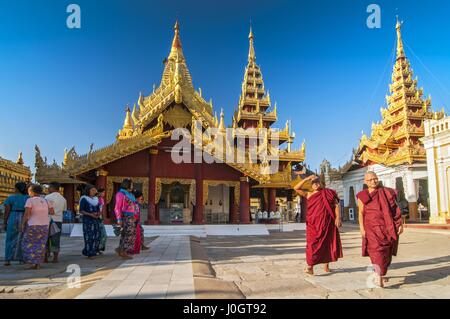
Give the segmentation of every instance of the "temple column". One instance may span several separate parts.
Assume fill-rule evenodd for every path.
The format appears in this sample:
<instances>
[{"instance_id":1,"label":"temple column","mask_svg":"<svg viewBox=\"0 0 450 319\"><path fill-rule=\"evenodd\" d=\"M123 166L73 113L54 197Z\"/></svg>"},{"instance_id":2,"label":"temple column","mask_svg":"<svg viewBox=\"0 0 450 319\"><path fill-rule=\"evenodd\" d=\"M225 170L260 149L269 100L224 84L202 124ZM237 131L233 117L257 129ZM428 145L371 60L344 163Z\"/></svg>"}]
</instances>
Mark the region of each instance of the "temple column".
<instances>
[{"instance_id":1,"label":"temple column","mask_svg":"<svg viewBox=\"0 0 450 319\"><path fill-rule=\"evenodd\" d=\"M408 202L409 216L409 221L417 221L418 219L417 191L415 190L417 189L416 184L417 181L413 180L412 172L407 172L407 174L405 178L406 180L406 185L404 185L405 192L406 198Z\"/></svg>"},{"instance_id":2,"label":"temple column","mask_svg":"<svg viewBox=\"0 0 450 319\"><path fill-rule=\"evenodd\" d=\"M291 221L295 215L293 213L294 209L293 200L293 195L292 191L288 190L286 194L287 200L287 220L285 221Z\"/></svg>"},{"instance_id":3,"label":"temple column","mask_svg":"<svg viewBox=\"0 0 450 319\"><path fill-rule=\"evenodd\" d=\"M239 220L238 221L237 206L235 202L235 191L236 191L235 187L230 187L229 190L229 223L232 224L238 224Z\"/></svg>"},{"instance_id":4,"label":"temple column","mask_svg":"<svg viewBox=\"0 0 450 319\"><path fill-rule=\"evenodd\" d=\"M276 190L275 188L271 188L268 190L269 194L269 202L268 211L271 212L275 212L276 210Z\"/></svg>"},{"instance_id":5,"label":"temple column","mask_svg":"<svg viewBox=\"0 0 450 319\"><path fill-rule=\"evenodd\" d=\"M202 163L197 163L195 168L196 172L196 204L194 209L193 224L204 224L204 219L203 210L204 206L203 191L203 168Z\"/></svg>"},{"instance_id":6,"label":"temple column","mask_svg":"<svg viewBox=\"0 0 450 319\"><path fill-rule=\"evenodd\" d=\"M149 154L150 152L149 159L149 177L148 200L148 213L147 220L145 224L150 225L154 225L160 223L158 214L157 213L155 198L156 192L156 169L158 149L150 149Z\"/></svg>"},{"instance_id":7,"label":"temple column","mask_svg":"<svg viewBox=\"0 0 450 319\"><path fill-rule=\"evenodd\" d=\"M103 169L99 169L96 173L96 186L97 190L100 189L105 189L105 193L106 192L107 186L107 179L108 173L107 171ZM105 199L105 204L102 209L101 213L103 217L104 224L110 224L111 222L109 218L107 218L107 208L106 197Z\"/></svg>"},{"instance_id":8,"label":"temple column","mask_svg":"<svg viewBox=\"0 0 450 319\"><path fill-rule=\"evenodd\" d=\"M250 195L249 182L249 178L245 176L240 178L240 210L239 208L240 216L240 223L243 224L250 224Z\"/></svg>"},{"instance_id":9,"label":"temple column","mask_svg":"<svg viewBox=\"0 0 450 319\"><path fill-rule=\"evenodd\" d=\"M73 184L65 184L63 187L63 195L67 202L67 209L75 213L75 185Z\"/></svg>"}]
</instances>

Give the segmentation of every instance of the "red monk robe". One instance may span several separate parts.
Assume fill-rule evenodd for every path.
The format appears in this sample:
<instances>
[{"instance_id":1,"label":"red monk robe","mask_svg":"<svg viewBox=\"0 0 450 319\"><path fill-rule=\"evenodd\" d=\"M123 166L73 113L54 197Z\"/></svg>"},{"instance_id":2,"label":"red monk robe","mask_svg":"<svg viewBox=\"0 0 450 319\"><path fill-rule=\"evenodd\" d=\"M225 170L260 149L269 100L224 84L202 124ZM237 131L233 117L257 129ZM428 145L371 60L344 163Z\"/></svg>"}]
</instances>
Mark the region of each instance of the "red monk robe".
<instances>
[{"instance_id":1,"label":"red monk robe","mask_svg":"<svg viewBox=\"0 0 450 319\"><path fill-rule=\"evenodd\" d=\"M362 244L362 256L369 256L377 274L381 276L386 275L388 268L392 260L392 256L397 256L398 242L399 237L398 232L399 228L402 224L401 216L401 212L396 202L396 191L390 188L384 187L380 187L371 193L366 189L357 194L357 198L364 204L363 215L363 222L365 233L365 237Z\"/></svg>"},{"instance_id":2,"label":"red monk robe","mask_svg":"<svg viewBox=\"0 0 450 319\"><path fill-rule=\"evenodd\" d=\"M339 201L338 197L335 191L330 189L325 188L320 190L313 194L307 199L306 234L306 258L308 266L313 266L317 264L334 262L343 257L343 254L339 231L335 224L335 208Z\"/></svg>"}]
</instances>

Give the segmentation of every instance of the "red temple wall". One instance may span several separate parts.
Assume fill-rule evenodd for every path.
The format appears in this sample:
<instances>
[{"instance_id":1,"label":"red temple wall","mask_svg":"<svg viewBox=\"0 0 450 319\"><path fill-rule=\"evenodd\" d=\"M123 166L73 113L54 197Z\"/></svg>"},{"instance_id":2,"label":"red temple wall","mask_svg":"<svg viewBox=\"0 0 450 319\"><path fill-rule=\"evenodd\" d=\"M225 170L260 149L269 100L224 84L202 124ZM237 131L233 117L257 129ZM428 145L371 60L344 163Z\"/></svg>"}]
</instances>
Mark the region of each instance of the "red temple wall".
<instances>
[{"instance_id":1,"label":"red temple wall","mask_svg":"<svg viewBox=\"0 0 450 319\"><path fill-rule=\"evenodd\" d=\"M128 156L113 162L106 165L105 168L108 172L108 175L113 176L138 177L143 177L149 175L149 150L144 150L137 153Z\"/></svg>"},{"instance_id":2,"label":"red temple wall","mask_svg":"<svg viewBox=\"0 0 450 319\"><path fill-rule=\"evenodd\" d=\"M184 178L195 179L196 175L195 169L198 164L194 163L183 163L178 164L173 161L171 157L171 153L166 151L167 147L172 146L178 142L165 139L158 147L159 150L156 156L156 177L175 178ZM110 176L139 177L145 177L151 175L149 170L150 164L149 159L150 157L149 150L147 149L112 162L104 166ZM203 179L226 180L234 180L238 181L242 173L223 163L214 163L210 164L203 162ZM193 157L194 151L192 146L191 151L191 161L193 162Z\"/></svg>"}]
</instances>

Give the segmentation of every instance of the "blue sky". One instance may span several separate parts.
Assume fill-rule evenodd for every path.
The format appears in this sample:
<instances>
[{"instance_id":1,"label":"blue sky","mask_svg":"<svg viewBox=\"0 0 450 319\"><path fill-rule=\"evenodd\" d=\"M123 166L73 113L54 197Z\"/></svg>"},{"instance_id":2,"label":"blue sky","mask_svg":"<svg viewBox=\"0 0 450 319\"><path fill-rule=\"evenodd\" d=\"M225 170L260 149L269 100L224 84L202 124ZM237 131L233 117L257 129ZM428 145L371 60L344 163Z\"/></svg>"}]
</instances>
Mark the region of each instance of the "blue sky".
<instances>
[{"instance_id":1,"label":"blue sky","mask_svg":"<svg viewBox=\"0 0 450 319\"><path fill-rule=\"evenodd\" d=\"M266 87L270 90L272 101L278 101L279 127L283 127L286 120L291 119L297 137L294 147L299 147L304 138L307 144L307 161L314 170L325 157L334 165L344 164L350 157L352 148L357 146L362 130L369 133L371 123L380 119L379 107L384 106L393 63L392 56L396 38L394 17L398 14L403 21L403 35L407 55L426 95L431 94L434 109L448 108L450 101L450 4L446 0L420 1L368 1L352 0L330 1L268 1L264 0L238 1L140 1L86 0L10 1L0 0L0 156L15 160L21 149L27 165L34 166L34 145L38 144L49 161L61 162L64 148L75 146L78 154L87 152L91 142L98 148L112 143L123 122L125 105L136 103L140 90L146 95L150 94L154 83L159 83L163 67L162 60L168 55L173 34L173 24L177 17L180 22L183 48L196 88L201 87L206 100L212 98L216 112L224 107L227 125L237 104L248 52L248 31L251 18L254 33L257 62L262 68ZM66 28L66 6L75 2L81 6L81 30ZM381 29L370 29L366 27L367 7L371 2L381 5Z\"/></svg>"}]
</instances>

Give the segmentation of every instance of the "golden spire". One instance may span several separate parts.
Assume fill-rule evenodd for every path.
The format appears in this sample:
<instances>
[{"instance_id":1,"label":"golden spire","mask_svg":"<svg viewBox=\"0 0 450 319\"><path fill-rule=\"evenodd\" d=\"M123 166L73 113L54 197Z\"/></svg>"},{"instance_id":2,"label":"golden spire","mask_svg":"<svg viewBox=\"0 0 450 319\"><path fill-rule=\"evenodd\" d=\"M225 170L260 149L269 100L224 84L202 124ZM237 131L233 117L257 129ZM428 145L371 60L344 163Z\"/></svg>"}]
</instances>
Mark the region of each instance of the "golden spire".
<instances>
[{"instance_id":1,"label":"golden spire","mask_svg":"<svg viewBox=\"0 0 450 319\"><path fill-rule=\"evenodd\" d=\"M132 119L130 115L130 109L127 105L125 112L126 110L126 114L124 122L123 129L128 129L133 128L133 124Z\"/></svg>"},{"instance_id":2,"label":"golden spire","mask_svg":"<svg viewBox=\"0 0 450 319\"><path fill-rule=\"evenodd\" d=\"M180 38L179 33L179 24L178 20L177 20L174 27L174 38L173 38L171 50L168 58L184 60L184 57Z\"/></svg>"},{"instance_id":3,"label":"golden spire","mask_svg":"<svg viewBox=\"0 0 450 319\"><path fill-rule=\"evenodd\" d=\"M66 166L68 162L68 151L66 147L64 150L63 165L64 166Z\"/></svg>"},{"instance_id":4,"label":"golden spire","mask_svg":"<svg viewBox=\"0 0 450 319\"><path fill-rule=\"evenodd\" d=\"M397 18L396 28L397 34L397 59L401 58L405 58L405 54L403 44L401 32L401 27L403 23L398 20L398 15Z\"/></svg>"},{"instance_id":5,"label":"golden spire","mask_svg":"<svg viewBox=\"0 0 450 319\"><path fill-rule=\"evenodd\" d=\"M256 60L255 52L254 47L253 40L254 42L254 37L251 26L250 28L249 37L249 47L248 62L255 62Z\"/></svg>"},{"instance_id":6,"label":"golden spire","mask_svg":"<svg viewBox=\"0 0 450 319\"><path fill-rule=\"evenodd\" d=\"M133 122L132 118L130 114L130 110L128 106L126 108L126 114L124 122L123 127L119 132L117 138L120 139L125 139L130 137L133 136L134 131L133 126Z\"/></svg>"},{"instance_id":7,"label":"golden spire","mask_svg":"<svg viewBox=\"0 0 450 319\"><path fill-rule=\"evenodd\" d=\"M224 113L223 109L221 109L220 118L219 129L221 130L225 130L224 117Z\"/></svg>"},{"instance_id":8,"label":"golden spire","mask_svg":"<svg viewBox=\"0 0 450 319\"><path fill-rule=\"evenodd\" d=\"M20 165L24 165L23 155L22 152L19 152L19 153L16 163Z\"/></svg>"}]
</instances>

